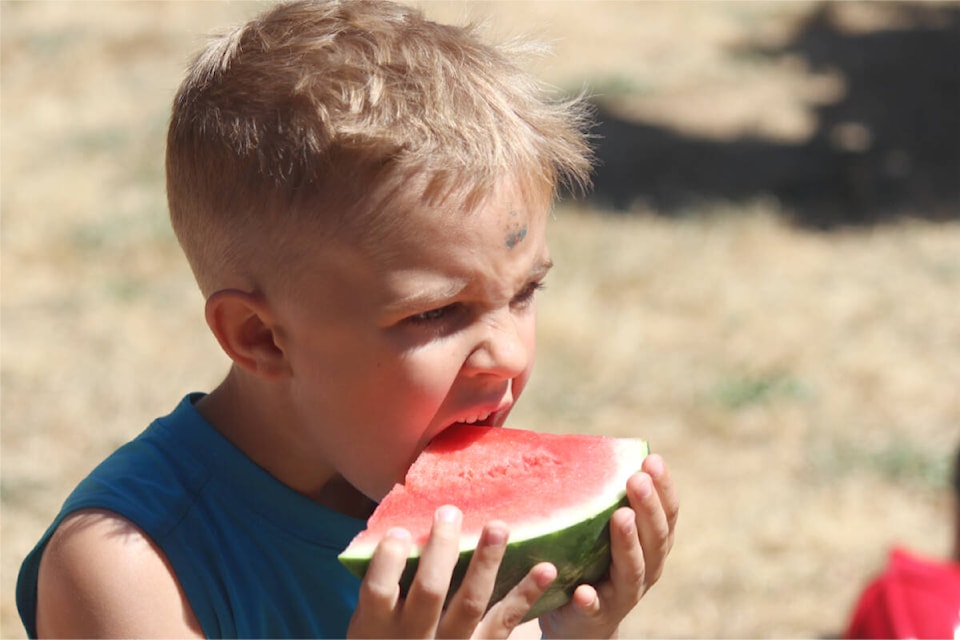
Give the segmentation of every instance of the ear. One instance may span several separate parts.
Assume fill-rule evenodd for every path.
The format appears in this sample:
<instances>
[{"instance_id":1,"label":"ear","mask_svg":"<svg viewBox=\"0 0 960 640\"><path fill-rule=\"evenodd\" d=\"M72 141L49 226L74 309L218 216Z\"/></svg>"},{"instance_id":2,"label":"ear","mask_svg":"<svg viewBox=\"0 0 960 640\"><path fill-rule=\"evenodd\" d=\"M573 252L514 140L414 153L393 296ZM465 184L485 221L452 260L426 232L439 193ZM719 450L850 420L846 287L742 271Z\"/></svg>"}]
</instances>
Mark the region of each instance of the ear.
<instances>
[{"instance_id":1,"label":"ear","mask_svg":"<svg viewBox=\"0 0 960 640\"><path fill-rule=\"evenodd\" d=\"M275 321L266 302L262 296L233 289L217 291L207 299L205 310L206 321L222 348L237 366L265 380L276 381L289 376L292 372L285 353L278 346Z\"/></svg>"}]
</instances>

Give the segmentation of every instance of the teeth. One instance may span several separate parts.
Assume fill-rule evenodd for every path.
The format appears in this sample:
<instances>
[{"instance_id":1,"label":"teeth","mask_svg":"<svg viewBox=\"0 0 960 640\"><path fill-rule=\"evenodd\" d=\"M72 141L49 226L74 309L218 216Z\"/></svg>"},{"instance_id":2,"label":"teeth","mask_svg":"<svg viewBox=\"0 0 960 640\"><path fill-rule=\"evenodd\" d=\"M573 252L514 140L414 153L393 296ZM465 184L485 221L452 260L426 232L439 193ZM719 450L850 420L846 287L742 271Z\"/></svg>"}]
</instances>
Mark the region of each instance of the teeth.
<instances>
[{"instance_id":1,"label":"teeth","mask_svg":"<svg viewBox=\"0 0 960 640\"><path fill-rule=\"evenodd\" d=\"M472 418L465 419L460 422L467 424L474 424L479 421L487 419L491 414L487 413L488 414L483 414L471 417Z\"/></svg>"}]
</instances>

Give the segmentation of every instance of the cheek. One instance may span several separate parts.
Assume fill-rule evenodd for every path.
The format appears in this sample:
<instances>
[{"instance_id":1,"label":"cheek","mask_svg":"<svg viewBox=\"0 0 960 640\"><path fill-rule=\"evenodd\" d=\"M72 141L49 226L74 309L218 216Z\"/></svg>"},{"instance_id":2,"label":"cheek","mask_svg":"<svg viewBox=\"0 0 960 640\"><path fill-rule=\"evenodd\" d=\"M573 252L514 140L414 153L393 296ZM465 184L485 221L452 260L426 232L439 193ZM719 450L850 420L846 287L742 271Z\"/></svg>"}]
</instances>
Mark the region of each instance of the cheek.
<instances>
[{"instance_id":1,"label":"cheek","mask_svg":"<svg viewBox=\"0 0 960 640\"><path fill-rule=\"evenodd\" d=\"M360 366L351 366L348 375L352 379L351 390L343 389L343 401L351 406L347 408L359 422L389 424L383 428L391 430L390 437L397 446L406 446L410 442L418 442L423 432L427 429L455 379L457 367L452 364L448 352L441 348L421 348L410 351L381 350Z\"/></svg>"},{"instance_id":2,"label":"cheek","mask_svg":"<svg viewBox=\"0 0 960 640\"><path fill-rule=\"evenodd\" d=\"M395 483L401 482L409 466L434 434L436 417L455 379L456 368L443 365L440 359L425 357L425 353L418 353L386 363L378 362L372 375L367 378L369 393L354 397L351 418L376 446L366 452L368 457L357 460L357 473L366 479L369 495L375 498L383 497L374 494L388 491ZM371 460L377 460L372 469Z\"/></svg>"},{"instance_id":3,"label":"cheek","mask_svg":"<svg viewBox=\"0 0 960 640\"><path fill-rule=\"evenodd\" d=\"M535 313L531 313L531 319L527 322L523 323L521 330L521 334L524 346L529 356L526 368L521 375L514 379L513 386L513 392L516 399L525 387L532 373L536 358L536 326Z\"/></svg>"},{"instance_id":4,"label":"cheek","mask_svg":"<svg viewBox=\"0 0 960 640\"><path fill-rule=\"evenodd\" d=\"M393 379L384 382L394 387L398 396L398 402L414 406L425 412L433 413L449 392L461 367L461 360L449 349L445 349L441 343L409 353L397 362L393 370Z\"/></svg>"}]
</instances>

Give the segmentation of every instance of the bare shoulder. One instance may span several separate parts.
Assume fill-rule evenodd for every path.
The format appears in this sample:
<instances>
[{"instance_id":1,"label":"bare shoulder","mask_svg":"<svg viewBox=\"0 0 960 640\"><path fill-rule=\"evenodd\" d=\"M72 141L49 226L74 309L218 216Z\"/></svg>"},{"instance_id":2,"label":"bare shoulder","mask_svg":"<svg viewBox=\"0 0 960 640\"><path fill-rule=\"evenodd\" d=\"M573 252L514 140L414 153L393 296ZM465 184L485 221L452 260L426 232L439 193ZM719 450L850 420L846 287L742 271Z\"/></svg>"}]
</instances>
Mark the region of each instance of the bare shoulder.
<instances>
[{"instance_id":1,"label":"bare shoulder","mask_svg":"<svg viewBox=\"0 0 960 640\"><path fill-rule=\"evenodd\" d=\"M37 630L40 637L202 637L201 629L164 554L141 529L128 520L112 512L91 509L79 511L66 519L52 536L41 560L38 579Z\"/></svg>"}]
</instances>

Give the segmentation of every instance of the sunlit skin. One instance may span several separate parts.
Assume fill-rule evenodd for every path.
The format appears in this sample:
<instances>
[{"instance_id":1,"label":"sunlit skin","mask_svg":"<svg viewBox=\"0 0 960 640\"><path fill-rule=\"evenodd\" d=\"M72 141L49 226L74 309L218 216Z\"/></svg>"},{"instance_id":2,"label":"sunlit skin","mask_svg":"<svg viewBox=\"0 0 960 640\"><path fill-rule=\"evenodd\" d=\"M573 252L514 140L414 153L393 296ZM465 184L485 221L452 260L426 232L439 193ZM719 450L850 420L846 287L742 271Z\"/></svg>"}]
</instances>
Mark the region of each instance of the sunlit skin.
<instances>
[{"instance_id":1,"label":"sunlit skin","mask_svg":"<svg viewBox=\"0 0 960 640\"><path fill-rule=\"evenodd\" d=\"M402 224L389 220L373 242L324 242L286 290L297 293L262 301L231 292L208 304L208 320L229 353L234 342L254 345L234 350L235 373L200 406L203 412L260 464L288 485L348 514L363 515L403 477L410 464L434 436L454 423L469 422L488 427L502 426L530 377L535 355L536 296L552 264L546 241L549 198L504 182L480 207L466 212L455 207L397 203ZM489 598L509 532L503 522L488 523L468 574L446 610L442 607L459 547L460 513L455 509L441 509L421 558L420 568L406 599L399 598L398 580L412 545L408 532L396 529L381 542L365 579L349 634L363 636L431 635L499 637L509 633L557 574L548 562L537 565L507 597L484 615L483 606ZM630 506L613 514L611 534L614 561L609 580L595 588L585 585L576 590L572 603L540 620L544 633L608 638L659 575L672 542L677 506L669 476L661 459L652 455L627 485ZM259 318L239 341L218 328L220 315L236 317L236 305ZM283 448L276 446L276 432L265 425L282 425Z\"/></svg>"},{"instance_id":2,"label":"sunlit skin","mask_svg":"<svg viewBox=\"0 0 960 640\"><path fill-rule=\"evenodd\" d=\"M549 201L545 193L529 192L505 182L475 210L407 203L393 216L403 221L378 230L377 242L358 242L351 228L319 239L304 229L291 229L296 255L306 257L282 286L255 290L225 288L207 299L207 323L234 364L224 381L197 405L203 416L254 461L288 486L342 513L365 518L435 435L457 422L501 427L528 382L535 357L536 296L552 264L546 240ZM82 511L55 535L41 565L38 622L42 635L196 637L199 627L164 556L138 529L112 513ZM446 609L443 605L452 569L458 556L461 515L455 507L440 508L408 597L400 599L398 581L412 544L409 533L395 528L379 545L363 584L348 635L372 637L420 636L503 637L515 632L541 633L518 621L557 575L550 563L539 564L501 602L485 612L510 530L497 520L486 525L466 578ZM667 469L659 457L650 455L626 485L630 506L616 511L611 522L612 566L609 579L597 587L579 586L570 604L540 619L546 636L608 637L659 576L672 542L678 504ZM147 609L142 606L144 592L154 594ZM105 533L123 529L122 537Z\"/></svg>"},{"instance_id":3,"label":"sunlit skin","mask_svg":"<svg viewBox=\"0 0 960 640\"><path fill-rule=\"evenodd\" d=\"M377 502L403 477L417 455L436 434L455 423L466 421L488 426L501 426L528 382L535 356L535 297L551 266L545 233L548 214L546 197L539 196L528 203L519 192L505 188L475 211L417 206L402 211L403 224L389 229L370 250L361 243L332 240L321 244L285 290L296 293L265 298L230 291L219 294L232 306L237 298L259 310L263 322L264 350L272 350L279 367L268 383L248 368L236 367L229 379L198 406L206 416L263 467L289 486L323 501L349 501L353 488ZM207 314L216 331L222 306L213 299ZM527 230L521 241L510 241L517 226ZM276 447L276 437L287 439L286 447ZM329 493L331 479L338 491Z\"/></svg>"}]
</instances>

